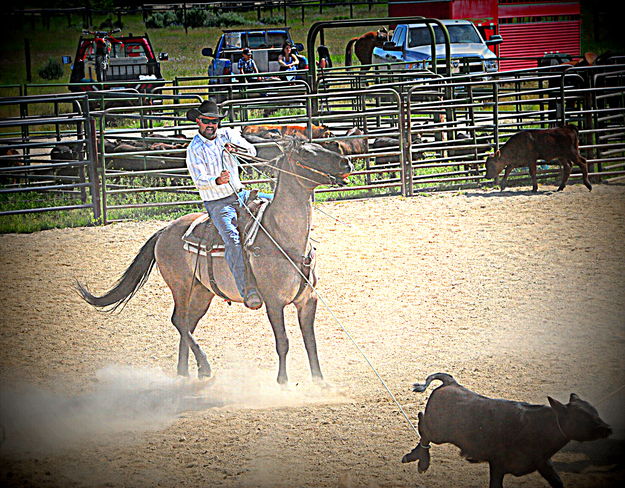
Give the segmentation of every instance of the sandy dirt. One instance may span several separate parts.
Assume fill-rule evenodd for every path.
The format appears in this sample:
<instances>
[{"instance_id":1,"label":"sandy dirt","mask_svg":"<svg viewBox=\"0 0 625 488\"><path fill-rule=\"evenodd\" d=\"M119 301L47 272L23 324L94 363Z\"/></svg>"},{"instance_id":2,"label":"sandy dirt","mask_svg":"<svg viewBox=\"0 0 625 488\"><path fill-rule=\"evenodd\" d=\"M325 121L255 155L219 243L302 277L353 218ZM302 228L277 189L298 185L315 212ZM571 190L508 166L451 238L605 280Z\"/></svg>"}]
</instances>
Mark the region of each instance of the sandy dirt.
<instances>
[{"instance_id":1,"label":"sandy dirt","mask_svg":"<svg viewBox=\"0 0 625 488\"><path fill-rule=\"evenodd\" d=\"M3 486L86 487L472 487L487 486L488 466L466 463L452 445L433 446L430 471L419 475L414 464L400 464L401 456L416 446L417 436L343 329L350 333L414 423L429 395L412 393L409 385L437 371L448 372L467 387L488 396L546 404L548 394L566 403L571 391L592 402L615 429L613 438L584 444L572 442L553 458L567 487L605 487L625 478L623 459L625 431L625 186L596 185L591 194L579 184L559 193L544 185L535 196L522 187L505 192L479 191L405 199L392 198L324 204L319 207L344 223L316 211L313 232L319 259L319 293L332 311L320 304L316 325L321 364L329 386L321 388L312 383L294 309L287 312L290 347L288 362L289 388L276 386L277 360L272 332L265 314L215 300L196 333L216 375L209 382L175 377L179 335L169 320L172 309L170 292L157 271L120 314L101 314L83 303L72 288L75 278L101 293L114 283L148 237L165 224L161 222L124 223L101 227L45 231L29 235L0 235L2 428L0 481ZM548 486L537 473L519 478L506 477L506 487Z\"/></svg>"}]
</instances>

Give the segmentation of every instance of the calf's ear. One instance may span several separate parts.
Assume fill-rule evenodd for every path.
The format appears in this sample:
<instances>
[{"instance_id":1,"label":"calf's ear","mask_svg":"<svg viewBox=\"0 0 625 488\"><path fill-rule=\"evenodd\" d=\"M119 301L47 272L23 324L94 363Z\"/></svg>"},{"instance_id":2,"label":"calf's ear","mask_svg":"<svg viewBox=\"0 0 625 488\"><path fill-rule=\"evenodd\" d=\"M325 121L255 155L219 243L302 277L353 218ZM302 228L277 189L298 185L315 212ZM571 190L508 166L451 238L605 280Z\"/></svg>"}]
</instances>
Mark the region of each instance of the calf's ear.
<instances>
[{"instance_id":1,"label":"calf's ear","mask_svg":"<svg viewBox=\"0 0 625 488\"><path fill-rule=\"evenodd\" d=\"M577 394L573 393L570 394L569 402L574 402L572 401L580 400L579 396Z\"/></svg>"},{"instance_id":2,"label":"calf's ear","mask_svg":"<svg viewBox=\"0 0 625 488\"><path fill-rule=\"evenodd\" d=\"M548 398L549 403L554 410L558 413L560 413L564 412L566 408L563 404L556 400L548 396L547 398Z\"/></svg>"}]
</instances>

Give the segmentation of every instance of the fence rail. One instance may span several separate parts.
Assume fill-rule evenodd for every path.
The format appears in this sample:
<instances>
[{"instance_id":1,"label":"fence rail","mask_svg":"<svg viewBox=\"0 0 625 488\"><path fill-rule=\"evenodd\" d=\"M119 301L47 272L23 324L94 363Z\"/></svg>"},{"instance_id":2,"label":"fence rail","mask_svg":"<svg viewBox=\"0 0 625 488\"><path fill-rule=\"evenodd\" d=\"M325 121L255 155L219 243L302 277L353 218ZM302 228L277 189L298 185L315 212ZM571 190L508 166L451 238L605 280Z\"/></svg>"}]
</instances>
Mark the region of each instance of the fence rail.
<instances>
[{"instance_id":1,"label":"fence rail","mask_svg":"<svg viewBox=\"0 0 625 488\"><path fill-rule=\"evenodd\" d=\"M367 141L350 154L356 168L348 187L318 189L315 199L329 199L363 197L391 194L413 195L423 192L474 188L484 183L484 159L517 131L573 123L579 127L582 154L588 159L594 179L611 182L621 181L625 174L625 64L579 68L555 66L492 74L446 78L422 71L380 72L343 68L324 72L314 87L303 81L290 84L247 86L227 83L216 86L204 78L180 79L149 94L122 94L134 104L123 107L92 110L95 100L83 95L13 97L0 100L0 111L10 107L14 114L0 121L2 176L1 198L16 194L71 194L78 199L70 205L32 206L28 209L4 208L2 214L90 207L95 218L105 222L137 216L133 211L158 212L164 209L199 209L200 201L185 168L184 148L197 129L185 116L187 110L209 96L226 93L222 108L229 114L223 125L237 127L258 124L302 124L308 139L327 144L334 140L346 145ZM271 191L274 179L255 164L245 164L244 184ZM79 148L79 158L50 160L52 149L73 144ZM32 108L45 102L56 104L55 113L49 117L33 116ZM539 172L540 179L556 179L560 169L544 161ZM312 126L325 125L332 133L325 139L312 138ZM269 141L257 147L262 155L277 154L274 142ZM512 174L510 182L527 180L527 171ZM16 164L11 151L18 151L20 163Z\"/></svg>"}]
</instances>

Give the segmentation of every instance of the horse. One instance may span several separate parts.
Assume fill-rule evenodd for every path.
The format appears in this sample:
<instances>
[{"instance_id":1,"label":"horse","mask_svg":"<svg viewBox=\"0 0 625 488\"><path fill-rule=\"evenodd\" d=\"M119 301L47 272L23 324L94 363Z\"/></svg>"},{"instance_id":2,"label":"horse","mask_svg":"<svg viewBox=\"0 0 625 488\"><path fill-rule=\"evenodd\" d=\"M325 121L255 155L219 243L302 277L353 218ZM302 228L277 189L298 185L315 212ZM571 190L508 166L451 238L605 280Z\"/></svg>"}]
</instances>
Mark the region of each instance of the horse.
<instances>
[{"instance_id":1,"label":"horse","mask_svg":"<svg viewBox=\"0 0 625 488\"><path fill-rule=\"evenodd\" d=\"M372 62L372 54L375 47L382 47L384 43L388 40L388 32L386 28L382 28L377 31L370 31L360 36L350 39L346 47L345 56L345 66L352 66L352 47L356 55L362 65L370 65ZM367 70L370 68L366 66L361 68L363 70Z\"/></svg>"},{"instance_id":2,"label":"horse","mask_svg":"<svg viewBox=\"0 0 625 488\"><path fill-rule=\"evenodd\" d=\"M312 213L312 196L315 188L321 185L345 186L353 167L348 159L317 144L292 139L284 142L282 155L272 162L279 173L274 198L264 212L261 222L262 226L256 237L249 259L250 268L256 279L258 289L265 303L266 311L274 333L279 363L277 380L279 384L287 384L286 357L290 345L285 330L284 308L292 303L295 307L309 362L313 380L322 382L323 378L319 363L314 328L317 300L314 289L317 279L311 264L308 280L303 280L302 271L307 262ZM231 273L224 259L214 258L214 286L208 278L207 263L196 255L184 249L183 235L201 213L184 215L158 231L148 239L116 284L102 296L94 296L84 285L77 283L77 290L83 299L95 308L113 310L126 304L147 280L155 263L173 296L174 310L171 321L180 334L177 374L188 377L189 348L193 353L198 366L198 378L211 377L211 369L206 355L193 335L199 321L206 313L215 295L224 294L233 301L242 302Z\"/></svg>"}]
</instances>

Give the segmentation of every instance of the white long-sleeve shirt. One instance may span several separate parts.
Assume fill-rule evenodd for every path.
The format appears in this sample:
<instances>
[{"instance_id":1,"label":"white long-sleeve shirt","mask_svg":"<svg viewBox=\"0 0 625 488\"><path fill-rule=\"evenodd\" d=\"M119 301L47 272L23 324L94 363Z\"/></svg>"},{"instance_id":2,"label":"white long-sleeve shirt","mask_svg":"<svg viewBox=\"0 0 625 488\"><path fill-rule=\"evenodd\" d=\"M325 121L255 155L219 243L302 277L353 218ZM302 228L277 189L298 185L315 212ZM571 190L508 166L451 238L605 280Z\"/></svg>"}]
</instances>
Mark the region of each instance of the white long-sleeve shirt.
<instances>
[{"instance_id":1,"label":"white long-sleeve shirt","mask_svg":"<svg viewBox=\"0 0 625 488\"><path fill-rule=\"evenodd\" d=\"M215 139L209 140L197 133L187 148L186 159L186 164L192 179L203 201L211 201L227 197L240 190L244 187L240 182L236 160L228 153L223 151L225 144L229 142L246 148L251 155L256 155L256 148L241 136L240 130L232 128L218 128ZM224 168L230 172L230 182L222 185L217 185L216 180Z\"/></svg>"}]
</instances>

